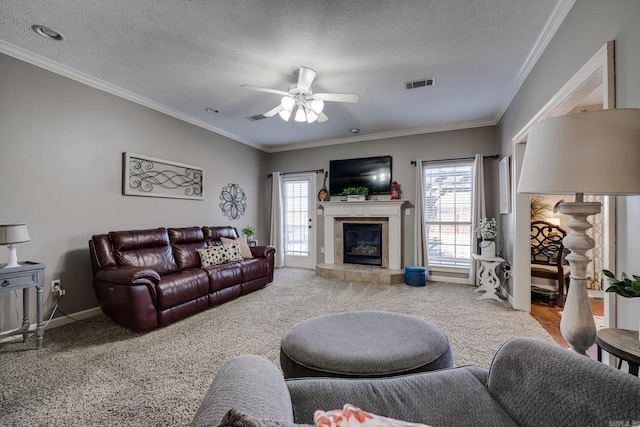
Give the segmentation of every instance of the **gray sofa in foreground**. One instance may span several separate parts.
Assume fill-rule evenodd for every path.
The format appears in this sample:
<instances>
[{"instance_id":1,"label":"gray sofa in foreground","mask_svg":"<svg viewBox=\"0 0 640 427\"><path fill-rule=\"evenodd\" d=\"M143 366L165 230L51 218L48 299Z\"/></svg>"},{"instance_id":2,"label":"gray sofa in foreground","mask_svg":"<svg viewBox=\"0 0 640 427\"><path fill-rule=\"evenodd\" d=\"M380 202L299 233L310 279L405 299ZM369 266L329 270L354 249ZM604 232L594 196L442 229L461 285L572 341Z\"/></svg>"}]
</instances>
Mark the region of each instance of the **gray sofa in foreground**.
<instances>
[{"instance_id":1,"label":"gray sofa in foreground","mask_svg":"<svg viewBox=\"0 0 640 427\"><path fill-rule=\"evenodd\" d=\"M554 345L528 338L515 338L504 344L495 356L489 369L468 366L381 379L301 378L285 380L277 366L260 356L243 355L226 362L218 371L193 420L192 426L217 426L230 408L257 418L288 423L312 424L315 410L341 409L345 403L350 403L368 412L387 417L436 426L589 426L636 425L640 420L640 378Z\"/></svg>"}]
</instances>

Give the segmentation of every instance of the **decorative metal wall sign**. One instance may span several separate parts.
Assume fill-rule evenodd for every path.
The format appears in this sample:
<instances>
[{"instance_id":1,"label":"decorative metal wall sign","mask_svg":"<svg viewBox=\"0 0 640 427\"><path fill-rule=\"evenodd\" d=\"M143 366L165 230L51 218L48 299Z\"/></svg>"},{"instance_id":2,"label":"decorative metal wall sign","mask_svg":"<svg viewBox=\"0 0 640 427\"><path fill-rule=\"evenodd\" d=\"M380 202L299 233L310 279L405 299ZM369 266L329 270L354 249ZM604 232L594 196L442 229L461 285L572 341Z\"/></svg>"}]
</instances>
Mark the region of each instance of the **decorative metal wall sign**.
<instances>
[{"instance_id":1,"label":"decorative metal wall sign","mask_svg":"<svg viewBox=\"0 0 640 427\"><path fill-rule=\"evenodd\" d=\"M223 187L220 197L222 201L219 205L224 215L232 219L237 219L244 214L247 205L246 202L247 197L242 188L237 184L229 183L228 186Z\"/></svg>"},{"instance_id":2,"label":"decorative metal wall sign","mask_svg":"<svg viewBox=\"0 0 640 427\"><path fill-rule=\"evenodd\" d=\"M198 167L150 157L129 153L123 153L123 194L128 195L152 197L177 198L199 200L204 200L203 190L204 170Z\"/></svg>"}]
</instances>

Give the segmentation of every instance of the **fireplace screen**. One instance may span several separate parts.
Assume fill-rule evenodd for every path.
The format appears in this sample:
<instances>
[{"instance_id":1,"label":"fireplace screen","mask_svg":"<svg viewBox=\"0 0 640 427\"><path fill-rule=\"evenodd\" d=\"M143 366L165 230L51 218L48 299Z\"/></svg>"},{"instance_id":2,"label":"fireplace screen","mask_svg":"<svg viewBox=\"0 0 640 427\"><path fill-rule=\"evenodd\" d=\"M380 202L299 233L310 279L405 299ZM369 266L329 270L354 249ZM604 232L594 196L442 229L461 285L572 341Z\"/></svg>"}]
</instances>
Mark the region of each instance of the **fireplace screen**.
<instances>
[{"instance_id":1,"label":"fireplace screen","mask_svg":"<svg viewBox=\"0 0 640 427\"><path fill-rule=\"evenodd\" d=\"M343 263L371 265L382 266L382 224L343 223L343 230L344 253Z\"/></svg>"}]
</instances>

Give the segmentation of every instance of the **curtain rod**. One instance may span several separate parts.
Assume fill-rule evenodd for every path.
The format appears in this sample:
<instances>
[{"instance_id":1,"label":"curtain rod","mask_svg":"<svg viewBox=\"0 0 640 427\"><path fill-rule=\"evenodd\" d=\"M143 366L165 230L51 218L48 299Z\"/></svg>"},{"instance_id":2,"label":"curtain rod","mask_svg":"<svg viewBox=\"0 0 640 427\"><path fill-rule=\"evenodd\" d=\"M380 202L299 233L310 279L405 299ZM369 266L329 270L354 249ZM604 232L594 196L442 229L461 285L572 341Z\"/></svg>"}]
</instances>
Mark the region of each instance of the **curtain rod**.
<instances>
[{"instance_id":1,"label":"curtain rod","mask_svg":"<svg viewBox=\"0 0 640 427\"><path fill-rule=\"evenodd\" d=\"M319 173L323 173L326 171L323 169L316 169L314 170L308 170L292 172L286 172L282 173L281 171L280 175L287 175L292 174L307 173L312 172ZM271 172L269 175L268 173L268 178L271 178L273 174Z\"/></svg>"},{"instance_id":2,"label":"curtain rod","mask_svg":"<svg viewBox=\"0 0 640 427\"><path fill-rule=\"evenodd\" d=\"M447 161L466 160L473 160L476 158L474 157L467 157L463 158L454 158L448 159L428 160L424 160L423 163L445 162ZM483 156L483 159L498 159L500 155L489 155L487 156ZM416 166L416 161L411 161L412 165Z\"/></svg>"}]
</instances>

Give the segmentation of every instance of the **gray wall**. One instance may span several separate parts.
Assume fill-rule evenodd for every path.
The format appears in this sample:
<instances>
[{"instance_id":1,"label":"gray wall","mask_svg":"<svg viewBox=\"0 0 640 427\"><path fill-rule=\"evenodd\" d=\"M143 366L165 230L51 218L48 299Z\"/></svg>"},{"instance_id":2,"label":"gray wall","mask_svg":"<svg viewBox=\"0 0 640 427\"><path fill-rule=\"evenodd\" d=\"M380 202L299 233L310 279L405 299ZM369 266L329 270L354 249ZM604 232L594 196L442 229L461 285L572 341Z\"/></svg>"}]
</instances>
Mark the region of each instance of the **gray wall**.
<instances>
[{"instance_id":1,"label":"gray wall","mask_svg":"<svg viewBox=\"0 0 640 427\"><path fill-rule=\"evenodd\" d=\"M268 216L263 208L268 203L260 185L266 178L266 153L7 56L0 55L0 223L26 222L33 241L17 246L19 259L36 261L46 264L46 316L52 307L48 283L58 277L67 291L59 307L68 314L98 306L92 288L87 241L92 235L111 231L165 226L232 225L240 229L249 223L257 227L259 239L266 242L268 235ZM123 196L121 192L122 152L131 152L198 166L205 170L205 201ZM247 193L247 211L240 219L232 221L221 214L219 195L222 187L232 182L241 185ZM21 304L21 293L0 293L0 332L19 327L16 303ZM0 263L5 263L9 252L3 246L0 250Z\"/></svg>"},{"instance_id":2,"label":"gray wall","mask_svg":"<svg viewBox=\"0 0 640 427\"><path fill-rule=\"evenodd\" d=\"M617 107L640 108L640 81L639 77L640 63L640 0L577 0L574 6L499 123L500 152L503 156L513 154L513 137L576 72L608 41L616 40L616 89ZM640 246L637 241L640 236L640 197L619 197L617 201L617 272L640 274ZM640 299L635 300L619 298L618 327L637 329L640 316ZM503 235L503 243L507 248L507 256L511 256L511 231L507 226ZM589 167L610 167L615 165L615 152L610 159L602 159L601 165L585 165Z\"/></svg>"},{"instance_id":3,"label":"gray wall","mask_svg":"<svg viewBox=\"0 0 640 427\"><path fill-rule=\"evenodd\" d=\"M376 140L268 154L268 166L271 171L291 172L300 170L321 169L329 170L329 160L387 155L391 155L393 180L398 182L402 191L401 198L408 200L413 204L415 197L415 168L410 162L419 158L426 160L472 157L476 154L491 155L496 154L496 126L434 133ZM411 265L413 261L413 249L414 233L413 228L414 210L410 209L410 216L404 216L404 265ZM493 211L493 176L497 176L498 160L485 160L484 164L487 193L488 217L496 216ZM323 257L319 249L323 244L322 217L319 217L317 230L318 262L323 262ZM321 188L323 175L318 174L317 187Z\"/></svg>"}]
</instances>

